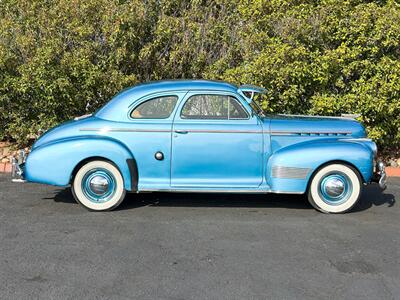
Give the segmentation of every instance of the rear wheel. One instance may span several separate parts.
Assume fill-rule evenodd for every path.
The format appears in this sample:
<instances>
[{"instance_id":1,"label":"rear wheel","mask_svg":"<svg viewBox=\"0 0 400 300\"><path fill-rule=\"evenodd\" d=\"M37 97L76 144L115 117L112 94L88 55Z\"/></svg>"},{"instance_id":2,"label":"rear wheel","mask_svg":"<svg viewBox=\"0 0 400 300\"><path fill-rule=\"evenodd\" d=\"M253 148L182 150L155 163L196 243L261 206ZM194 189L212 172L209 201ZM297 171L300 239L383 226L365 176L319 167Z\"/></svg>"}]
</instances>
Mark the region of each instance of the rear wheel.
<instances>
[{"instance_id":1,"label":"rear wheel","mask_svg":"<svg viewBox=\"0 0 400 300\"><path fill-rule=\"evenodd\" d=\"M72 191L74 196L78 203L82 204L87 209L95 211L102 211L111 210L117 207L123 200L125 196L124 182L121 174L115 165L107 161L97 160L86 163L79 169L74 178L72 186Z\"/></svg>"},{"instance_id":2,"label":"rear wheel","mask_svg":"<svg viewBox=\"0 0 400 300\"><path fill-rule=\"evenodd\" d=\"M359 173L352 167L342 164L337 163L328 165L320 169L313 177L310 184L308 192L308 199L312 206L318 210L327 213L342 213L348 211L356 204L360 197L362 188L362 182Z\"/></svg>"}]
</instances>

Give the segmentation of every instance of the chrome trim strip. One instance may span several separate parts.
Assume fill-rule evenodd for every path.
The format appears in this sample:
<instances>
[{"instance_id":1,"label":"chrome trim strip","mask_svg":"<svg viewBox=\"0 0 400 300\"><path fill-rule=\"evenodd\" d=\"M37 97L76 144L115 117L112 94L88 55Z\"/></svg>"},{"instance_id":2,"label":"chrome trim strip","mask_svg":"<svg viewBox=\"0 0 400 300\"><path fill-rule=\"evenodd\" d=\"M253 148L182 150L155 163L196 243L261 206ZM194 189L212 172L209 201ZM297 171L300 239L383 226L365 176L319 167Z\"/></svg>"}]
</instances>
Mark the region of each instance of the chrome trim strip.
<instances>
[{"instance_id":1,"label":"chrome trim strip","mask_svg":"<svg viewBox=\"0 0 400 300\"><path fill-rule=\"evenodd\" d=\"M271 190L270 193L281 194L304 194L304 192L294 191L285 191L275 190Z\"/></svg>"},{"instance_id":2,"label":"chrome trim strip","mask_svg":"<svg viewBox=\"0 0 400 300\"><path fill-rule=\"evenodd\" d=\"M264 131L248 130L203 130L191 129L187 130L183 129L185 131L195 133L253 133L262 134L263 132Z\"/></svg>"},{"instance_id":3,"label":"chrome trim strip","mask_svg":"<svg viewBox=\"0 0 400 300\"><path fill-rule=\"evenodd\" d=\"M290 114L277 114L277 116L290 117L308 118L312 118L319 119L317 118L334 119L354 119L360 116L360 114L341 114L341 116L333 116L315 115L308 115Z\"/></svg>"},{"instance_id":4,"label":"chrome trim strip","mask_svg":"<svg viewBox=\"0 0 400 300\"><path fill-rule=\"evenodd\" d=\"M169 192L200 193L269 193L270 191L271 190L266 190L246 189L194 189L193 188L189 189L182 188L182 189L177 188L174 188L170 189L142 189L138 191L141 192Z\"/></svg>"},{"instance_id":5,"label":"chrome trim strip","mask_svg":"<svg viewBox=\"0 0 400 300\"><path fill-rule=\"evenodd\" d=\"M276 178L297 179L306 179L308 175L311 170L311 168L303 168L293 167L277 166L273 166L272 169L272 177Z\"/></svg>"},{"instance_id":6,"label":"chrome trim strip","mask_svg":"<svg viewBox=\"0 0 400 300\"><path fill-rule=\"evenodd\" d=\"M197 133L251 133L260 134L283 135L303 136L305 135L309 136L310 135L333 135L338 136L351 134L351 132L302 132L280 131L273 131L243 130L213 130L181 129L188 132ZM120 128L80 128L79 131L86 131L95 132L99 131L110 132L173 132L168 129L142 129Z\"/></svg>"},{"instance_id":7,"label":"chrome trim strip","mask_svg":"<svg viewBox=\"0 0 400 300\"><path fill-rule=\"evenodd\" d=\"M294 191L289 191L271 190L267 190L245 189L211 189L178 189L174 188L176 189L141 189L137 191L138 193L143 192L162 192L193 193L250 193L248 194L254 193L259 194L257 193L264 194L272 193L281 194L304 194L304 192Z\"/></svg>"},{"instance_id":8,"label":"chrome trim strip","mask_svg":"<svg viewBox=\"0 0 400 300\"><path fill-rule=\"evenodd\" d=\"M139 129L121 128L81 128L78 130L82 131L86 131L95 132L99 131L110 132L171 132L171 130L167 129Z\"/></svg>"},{"instance_id":9,"label":"chrome trim strip","mask_svg":"<svg viewBox=\"0 0 400 300\"><path fill-rule=\"evenodd\" d=\"M81 128L78 130L82 131L86 131L95 132L99 131L110 132L174 132L168 129L141 129L119 128L103 128L105 129L99 128ZM191 132L194 133L253 133L260 134L264 133L263 131L241 130L201 130L191 129L193 130L185 129L181 129L179 130L185 131L189 133Z\"/></svg>"},{"instance_id":10,"label":"chrome trim strip","mask_svg":"<svg viewBox=\"0 0 400 300\"><path fill-rule=\"evenodd\" d=\"M270 134L273 135L286 135L303 136L318 135L327 136L332 135L336 136L347 135L352 134L352 132L342 131L341 132L325 131L307 132L301 131L296 132L288 131L271 131Z\"/></svg>"}]
</instances>

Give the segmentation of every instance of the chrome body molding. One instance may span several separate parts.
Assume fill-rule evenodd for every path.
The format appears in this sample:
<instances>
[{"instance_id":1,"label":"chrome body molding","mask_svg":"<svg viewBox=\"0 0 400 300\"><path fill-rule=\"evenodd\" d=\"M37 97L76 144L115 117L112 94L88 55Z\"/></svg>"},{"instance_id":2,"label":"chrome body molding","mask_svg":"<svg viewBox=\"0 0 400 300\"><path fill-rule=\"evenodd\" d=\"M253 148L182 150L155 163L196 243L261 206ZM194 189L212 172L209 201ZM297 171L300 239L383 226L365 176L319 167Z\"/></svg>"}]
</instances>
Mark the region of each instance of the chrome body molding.
<instances>
[{"instance_id":1,"label":"chrome body molding","mask_svg":"<svg viewBox=\"0 0 400 300\"><path fill-rule=\"evenodd\" d=\"M141 129L123 128L82 128L78 129L81 131L100 132L171 132L171 130L163 129Z\"/></svg>"},{"instance_id":2,"label":"chrome body molding","mask_svg":"<svg viewBox=\"0 0 400 300\"><path fill-rule=\"evenodd\" d=\"M312 131L314 132L298 131L294 132L290 131L271 131L270 133L271 135L286 136L335 136L345 136L353 134L351 133L353 132L345 131Z\"/></svg>"},{"instance_id":3,"label":"chrome body molding","mask_svg":"<svg viewBox=\"0 0 400 300\"><path fill-rule=\"evenodd\" d=\"M141 193L141 192L145 193L152 192L162 192L185 193L235 193L242 194L240 193L247 194L267 194L271 193L282 194L304 194L304 192L296 191L288 191L260 189L228 189L230 188L224 189L194 189L190 188L186 189L184 188L178 189L174 189L167 188L163 189L141 189L136 193Z\"/></svg>"},{"instance_id":4,"label":"chrome body molding","mask_svg":"<svg viewBox=\"0 0 400 300\"><path fill-rule=\"evenodd\" d=\"M273 166L272 169L272 177L277 178L299 179L303 179L307 178L308 175L311 170L310 168L287 167L283 166Z\"/></svg>"},{"instance_id":5,"label":"chrome body molding","mask_svg":"<svg viewBox=\"0 0 400 300\"><path fill-rule=\"evenodd\" d=\"M81 128L78 130L82 131L101 132L177 132L172 130L166 129L143 129L121 128ZM184 130L180 130L180 132L191 133L245 133L258 134L267 133L269 132L264 132L260 130L207 130L187 129L182 129Z\"/></svg>"},{"instance_id":6,"label":"chrome body molding","mask_svg":"<svg viewBox=\"0 0 400 300\"><path fill-rule=\"evenodd\" d=\"M334 116L316 115L308 115L290 114L277 114L278 116L291 117L297 118L295 117L302 118L306 117L309 118L317 118L334 119L355 119L361 116L359 115L361 114L341 114L341 116Z\"/></svg>"},{"instance_id":7,"label":"chrome body molding","mask_svg":"<svg viewBox=\"0 0 400 300\"><path fill-rule=\"evenodd\" d=\"M211 130L183 129L182 131L189 133L238 133L261 134L281 135L288 136L342 136L351 135L351 132L335 132L331 131L327 132L304 132L300 131L296 132L286 131L272 131L250 130ZM150 129L128 128L80 128L79 131L100 132L173 132L172 130L166 129Z\"/></svg>"},{"instance_id":8,"label":"chrome body molding","mask_svg":"<svg viewBox=\"0 0 400 300\"><path fill-rule=\"evenodd\" d=\"M184 130L185 131L189 132L188 133L192 132L193 133L247 133L256 134L260 134L264 133L263 131L259 130L202 130L192 129Z\"/></svg>"}]
</instances>

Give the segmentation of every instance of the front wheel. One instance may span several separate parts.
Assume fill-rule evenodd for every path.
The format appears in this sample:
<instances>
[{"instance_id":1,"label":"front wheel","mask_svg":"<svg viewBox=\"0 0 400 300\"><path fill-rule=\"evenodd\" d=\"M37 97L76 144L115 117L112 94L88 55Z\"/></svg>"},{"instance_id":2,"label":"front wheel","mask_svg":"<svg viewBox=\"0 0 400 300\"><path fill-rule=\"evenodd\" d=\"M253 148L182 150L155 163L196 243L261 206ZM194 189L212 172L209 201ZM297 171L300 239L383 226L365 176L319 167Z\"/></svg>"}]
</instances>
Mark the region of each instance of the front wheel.
<instances>
[{"instance_id":1,"label":"front wheel","mask_svg":"<svg viewBox=\"0 0 400 300\"><path fill-rule=\"evenodd\" d=\"M97 160L86 163L78 170L74 178L72 186L72 192L76 200L86 208L95 211L102 211L111 210L117 207L123 200L125 196L124 182L121 174L115 165L107 161Z\"/></svg>"},{"instance_id":2,"label":"front wheel","mask_svg":"<svg viewBox=\"0 0 400 300\"><path fill-rule=\"evenodd\" d=\"M309 186L308 195L309 201L313 207L322 212L329 213L342 213L348 211L356 204L360 197L362 188L362 182L359 173L352 167L343 164L335 163L326 166L320 169L313 177Z\"/></svg>"}]
</instances>

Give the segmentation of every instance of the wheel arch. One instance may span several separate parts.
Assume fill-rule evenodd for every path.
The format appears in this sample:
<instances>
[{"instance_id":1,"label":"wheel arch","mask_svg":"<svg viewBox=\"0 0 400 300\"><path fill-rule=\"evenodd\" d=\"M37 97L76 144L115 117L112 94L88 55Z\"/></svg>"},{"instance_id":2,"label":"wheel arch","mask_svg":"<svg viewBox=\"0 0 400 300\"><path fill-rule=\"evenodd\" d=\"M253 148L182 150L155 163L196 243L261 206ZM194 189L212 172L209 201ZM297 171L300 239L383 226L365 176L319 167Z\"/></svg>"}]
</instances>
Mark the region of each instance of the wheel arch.
<instances>
[{"instance_id":1,"label":"wheel arch","mask_svg":"<svg viewBox=\"0 0 400 300\"><path fill-rule=\"evenodd\" d=\"M112 162L116 166L123 176L125 189L129 191L136 191L138 183L138 170L135 158L130 150L122 143L115 139L100 137L85 136L83 137L65 139L36 148L29 154L25 165L26 177L28 181L42 183L59 186L68 186L71 182L71 180L81 166L90 161L98 159Z\"/></svg>"},{"instance_id":2,"label":"wheel arch","mask_svg":"<svg viewBox=\"0 0 400 300\"><path fill-rule=\"evenodd\" d=\"M355 165L348 161L339 159L335 159L337 160L331 160L323 163L313 170L310 175L308 179L306 191L307 193L309 189L311 182L314 177L320 170L329 165L334 164L342 164L347 166L351 168L355 171L361 182L361 183L365 183L366 182L361 173L359 169Z\"/></svg>"},{"instance_id":3,"label":"wheel arch","mask_svg":"<svg viewBox=\"0 0 400 300\"><path fill-rule=\"evenodd\" d=\"M111 160L105 157L101 156L91 156L81 160L74 168L71 174L69 183L72 184L74 178L79 169L84 165L92 161L100 160L109 162L110 163L114 165L119 171L122 174L120 167L115 163ZM126 160L127 165L130 172L131 186L131 191L137 191L138 189L138 180L139 180L137 164L135 158L131 158Z\"/></svg>"},{"instance_id":4,"label":"wheel arch","mask_svg":"<svg viewBox=\"0 0 400 300\"><path fill-rule=\"evenodd\" d=\"M113 164L119 171L120 172L121 172L120 168L114 162L107 158L102 156L92 156L81 160L82 161L78 162L72 171L69 183L71 184L76 174L81 167L89 162L99 160L106 161Z\"/></svg>"}]
</instances>

